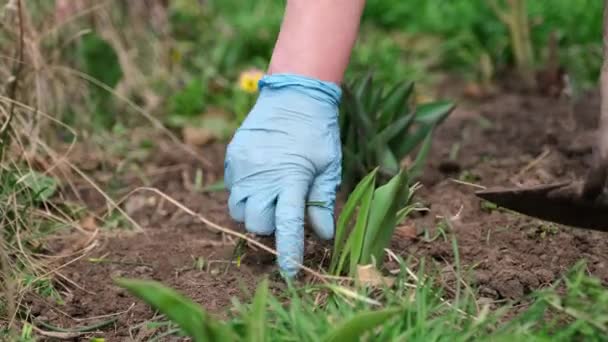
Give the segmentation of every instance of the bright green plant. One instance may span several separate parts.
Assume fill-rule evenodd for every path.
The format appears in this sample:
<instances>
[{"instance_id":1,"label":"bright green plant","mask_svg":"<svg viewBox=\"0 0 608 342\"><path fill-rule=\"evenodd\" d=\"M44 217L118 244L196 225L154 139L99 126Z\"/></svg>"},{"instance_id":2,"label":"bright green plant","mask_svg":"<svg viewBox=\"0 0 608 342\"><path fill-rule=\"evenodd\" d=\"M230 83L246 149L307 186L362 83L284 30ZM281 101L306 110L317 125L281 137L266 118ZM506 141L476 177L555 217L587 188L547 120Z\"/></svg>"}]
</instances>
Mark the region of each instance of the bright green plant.
<instances>
[{"instance_id":1,"label":"bright green plant","mask_svg":"<svg viewBox=\"0 0 608 342\"><path fill-rule=\"evenodd\" d=\"M372 75L368 74L346 85L340 121L342 136L344 160L343 167L343 185L348 190L368 173L378 165L380 178L385 179L396 175L401 168L401 162L418 148L418 152L408 171L411 178L416 177L421 170L431 145L431 140L434 128L447 117L455 106L451 102L443 101L416 105L412 103L413 83L407 81L396 84L387 91L380 85L374 84Z\"/></svg>"},{"instance_id":2,"label":"bright green plant","mask_svg":"<svg viewBox=\"0 0 608 342\"><path fill-rule=\"evenodd\" d=\"M120 279L116 281L119 286L123 287L155 309L166 315L169 319L177 324L188 336L192 337L195 342L204 341L234 341L235 337L231 329L221 322L213 318L198 305L191 300L156 282L150 281Z\"/></svg>"},{"instance_id":3,"label":"bright green plant","mask_svg":"<svg viewBox=\"0 0 608 342\"><path fill-rule=\"evenodd\" d=\"M377 310L360 310L356 313L334 325L329 329L312 320L308 311L313 306L307 301L305 306L299 305L293 305L290 310L286 310L278 300L270 294L268 283L266 280L259 285L250 306L244 306L239 303L235 304L239 310L239 317L227 322L223 322L206 313L203 308L173 290L153 281L118 279L117 284L148 304L179 326L187 336L191 337L194 342L207 341L281 341L285 338L301 335L300 330L307 330L308 336L302 340L320 341L351 341L364 334L372 331L382 324L397 316L402 310L401 306L396 305L389 308ZM300 326L284 333L280 331L283 325L293 325ZM296 293L292 296L293 304L300 304ZM324 314L316 314L312 312L317 318L322 318ZM291 322L291 318L295 318L299 323ZM269 321L271 315L275 322ZM349 307L343 304L344 308Z\"/></svg>"},{"instance_id":4,"label":"bright green plant","mask_svg":"<svg viewBox=\"0 0 608 342\"><path fill-rule=\"evenodd\" d=\"M448 301L438 284L426 268L424 258L416 275L406 271L406 262L399 260L401 270L392 289L382 288L370 292L362 288L351 290L349 295L339 285L313 286L304 284L297 288L290 285L286 291L275 294L271 292L267 281L261 281L249 305L234 299L228 319L221 321L213 317L192 301L154 281L118 280L119 285L163 314L194 341L354 341L358 340L373 341L568 341L576 340L603 341L608 330L607 310L608 292L598 279L591 278L586 274L584 264L578 266L558 284L533 294L534 301L528 309L521 310L506 323L503 318L511 308L507 305L497 310L479 306L471 291L462 291L461 283L456 284L459 297Z\"/></svg>"},{"instance_id":5,"label":"bright green plant","mask_svg":"<svg viewBox=\"0 0 608 342\"><path fill-rule=\"evenodd\" d=\"M168 108L171 115L182 117L192 117L200 114L204 109L205 104L204 101L205 88L203 82L196 78L180 91L172 95L168 100Z\"/></svg>"},{"instance_id":6,"label":"bright green plant","mask_svg":"<svg viewBox=\"0 0 608 342\"><path fill-rule=\"evenodd\" d=\"M80 40L77 51L77 55L82 71L95 79L111 88L115 88L123 76L123 72L120 65L118 56L111 44L95 33L91 33L83 36ZM92 112L93 123L103 128L110 128L117 120L116 110L113 106L113 95L104 89L97 87L89 87L89 105Z\"/></svg>"},{"instance_id":7,"label":"bright green plant","mask_svg":"<svg viewBox=\"0 0 608 342\"><path fill-rule=\"evenodd\" d=\"M383 186L376 187L379 169L375 169L362 180L350 195L337 222L335 239L330 268L331 273L339 275L347 268L349 275L354 276L357 270L357 266L373 263L379 266L383 259L385 249L389 245L396 226L400 222L416 207L410 203L416 186L409 187L407 172L402 170ZM350 228L350 222L354 220L354 226ZM352 219L356 211L356 219Z\"/></svg>"}]
</instances>

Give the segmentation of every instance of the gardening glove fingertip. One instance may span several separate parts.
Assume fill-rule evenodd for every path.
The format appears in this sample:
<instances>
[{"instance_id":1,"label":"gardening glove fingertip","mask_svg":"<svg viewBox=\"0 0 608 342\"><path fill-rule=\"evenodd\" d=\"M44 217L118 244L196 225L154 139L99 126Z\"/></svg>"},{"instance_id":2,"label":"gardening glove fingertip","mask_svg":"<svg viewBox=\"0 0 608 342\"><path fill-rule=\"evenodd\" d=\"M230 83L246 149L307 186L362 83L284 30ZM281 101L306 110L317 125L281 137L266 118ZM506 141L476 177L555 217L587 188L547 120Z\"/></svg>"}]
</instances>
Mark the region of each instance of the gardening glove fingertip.
<instances>
[{"instance_id":1,"label":"gardening glove fingertip","mask_svg":"<svg viewBox=\"0 0 608 342\"><path fill-rule=\"evenodd\" d=\"M275 234L279 268L284 275L290 278L294 277L298 272L303 260L304 248L304 212L307 188L307 184L290 184L279 196L277 200L276 211L276 229Z\"/></svg>"},{"instance_id":2,"label":"gardening glove fingertip","mask_svg":"<svg viewBox=\"0 0 608 342\"><path fill-rule=\"evenodd\" d=\"M333 207L331 209L317 206L309 206L308 213L311 225L317 236L321 239L325 240L329 240L333 238L335 229Z\"/></svg>"},{"instance_id":3,"label":"gardening glove fingertip","mask_svg":"<svg viewBox=\"0 0 608 342\"><path fill-rule=\"evenodd\" d=\"M311 188L309 195L308 215L313 229L319 238L326 240L333 239L335 227L334 216L334 207L337 188L339 187L341 175L341 170L339 158L338 161L333 163L327 170L316 178Z\"/></svg>"}]
</instances>

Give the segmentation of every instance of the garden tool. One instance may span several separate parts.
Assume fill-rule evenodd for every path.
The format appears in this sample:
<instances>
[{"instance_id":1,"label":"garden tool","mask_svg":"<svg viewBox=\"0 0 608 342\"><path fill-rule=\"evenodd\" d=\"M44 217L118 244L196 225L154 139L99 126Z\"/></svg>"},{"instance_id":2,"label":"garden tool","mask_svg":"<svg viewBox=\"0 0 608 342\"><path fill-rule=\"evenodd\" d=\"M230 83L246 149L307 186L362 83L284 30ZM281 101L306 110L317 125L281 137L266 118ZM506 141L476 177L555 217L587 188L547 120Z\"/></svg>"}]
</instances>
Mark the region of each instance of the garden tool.
<instances>
[{"instance_id":1,"label":"garden tool","mask_svg":"<svg viewBox=\"0 0 608 342\"><path fill-rule=\"evenodd\" d=\"M604 192L595 198L585 196L584 190L585 183L579 182L563 182L522 188L489 189L477 192L476 195L499 206L530 216L544 220L569 226L608 232L608 198Z\"/></svg>"},{"instance_id":2,"label":"garden tool","mask_svg":"<svg viewBox=\"0 0 608 342\"><path fill-rule=\"evenodd\" d=\"M476 195L499 206L533 217L569 226L608 232L608 195L605 190L606 177L608 173L608 0L604 0L603 37L604 60L601 75L601 109L597 142L594 150L591 168L583 181L564 182L523 188L489 189L477 192Z\"/></svg>"}]
</instances>

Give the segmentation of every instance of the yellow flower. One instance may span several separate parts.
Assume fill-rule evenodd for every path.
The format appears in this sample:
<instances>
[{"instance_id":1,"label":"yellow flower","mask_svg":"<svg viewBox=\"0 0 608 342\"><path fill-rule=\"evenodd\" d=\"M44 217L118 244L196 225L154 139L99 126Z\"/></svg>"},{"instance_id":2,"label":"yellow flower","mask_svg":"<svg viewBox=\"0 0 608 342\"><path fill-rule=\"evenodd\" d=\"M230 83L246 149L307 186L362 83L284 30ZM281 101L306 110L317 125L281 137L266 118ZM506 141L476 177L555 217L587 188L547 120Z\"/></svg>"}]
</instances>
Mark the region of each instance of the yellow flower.
<instances>
[{"instance_id":1,"label":"yellow flower","mask_svg":"<svg viewBox=\"0 0 608 342\"><path fill-rule=\"evenodd\" d=\"M264 75L262 71L257 69L252 69L244 71L240 74L239 81L239 87L246 92L250 93L254 93L258 91L258 82Z\"/></svg>"}]
</instances>

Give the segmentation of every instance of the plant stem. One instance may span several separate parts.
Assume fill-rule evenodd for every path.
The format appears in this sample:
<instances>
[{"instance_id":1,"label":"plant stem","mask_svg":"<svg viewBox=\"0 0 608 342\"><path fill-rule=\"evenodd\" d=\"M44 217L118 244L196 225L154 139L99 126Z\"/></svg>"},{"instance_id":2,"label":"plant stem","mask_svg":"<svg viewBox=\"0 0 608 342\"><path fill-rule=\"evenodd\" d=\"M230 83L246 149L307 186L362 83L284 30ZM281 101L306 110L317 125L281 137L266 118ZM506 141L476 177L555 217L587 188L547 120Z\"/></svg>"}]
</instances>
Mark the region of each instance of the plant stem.
<instances>
[{"instance_id":1,"label":"plant stem","mask_svg":"<svg viewBox=\"0 0 608 342\"><path fill-rule=\"evenodd\" d=\"M495 13L498 18L506 25L509 30L512 48L518 74L526 86L531 88L535 86L535 79L533 74L534 64L534 59L531 39L530 36L530 27L527 12L526 0L508 0L506 9L501 8L496 0L488 1L489 5Z\"/></svg>"}]
</instances>

